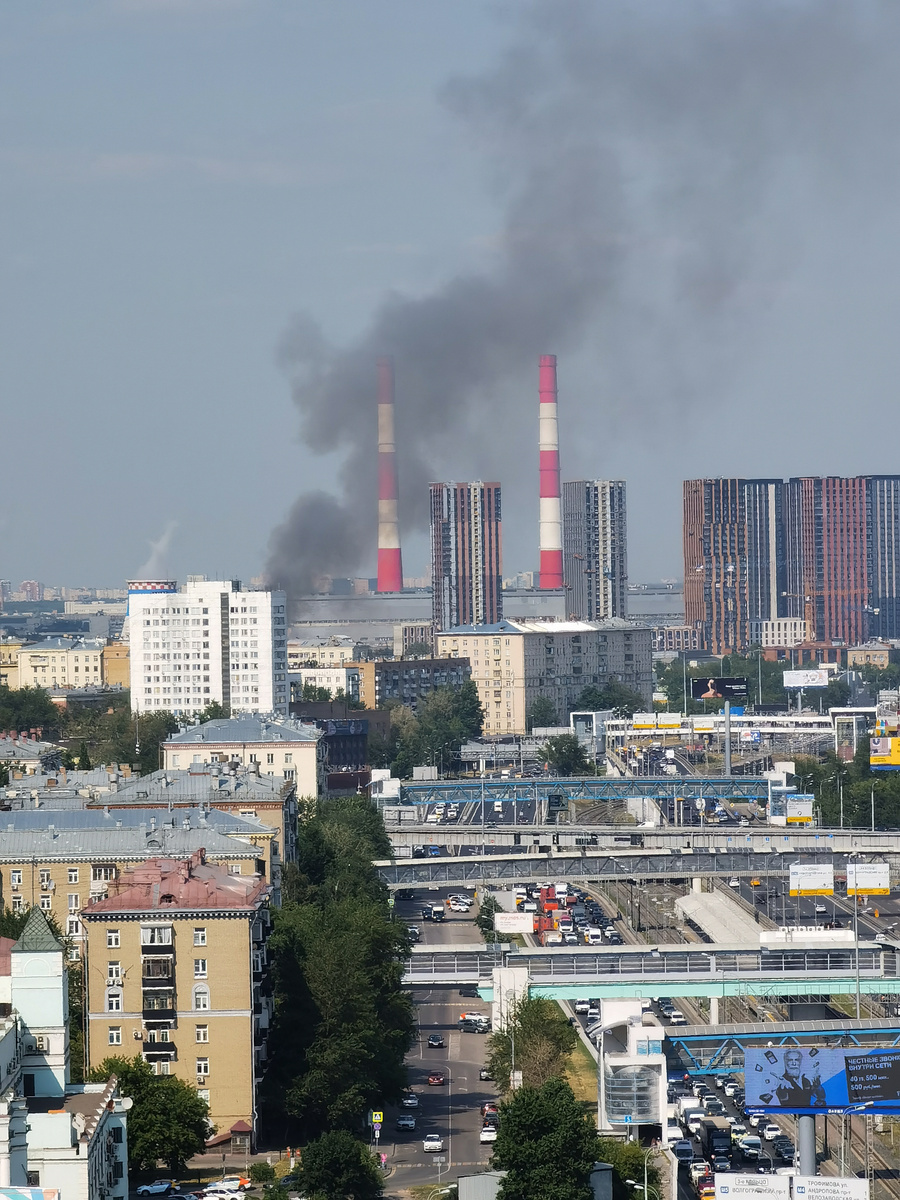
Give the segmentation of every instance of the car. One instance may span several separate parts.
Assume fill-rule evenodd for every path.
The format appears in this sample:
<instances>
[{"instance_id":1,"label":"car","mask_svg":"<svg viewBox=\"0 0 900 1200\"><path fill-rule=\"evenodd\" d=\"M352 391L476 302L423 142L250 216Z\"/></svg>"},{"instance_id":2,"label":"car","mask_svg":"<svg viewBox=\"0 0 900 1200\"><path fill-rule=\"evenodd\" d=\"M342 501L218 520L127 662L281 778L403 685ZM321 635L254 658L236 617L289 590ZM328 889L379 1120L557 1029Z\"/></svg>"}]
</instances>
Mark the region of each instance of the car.
<instances>
[{"instance_id":1,"label":"car","mask_svg":"<svg viewBox=\"0 0 900 1200\"><path fill-rule=\"evenodd\" d=\"M488 1101L481 1105L480 1112L481 1116L484 1117L489 1113L497 1114L498 1110L498 1106L496 1102Z\"/></svg>"},{"instance_id":2,"label":"car","mask_svg":"<svg viewBox=\"0 0 900 1200\"><path fill-rule=\"evenodd\" d=\"M417 1109L419 1106L419 1101L418 1097L415 1093L409 1092L404 1095L401 1100L401 1106L408 1109Z\"/></svg>"},{"instance_id":3,"label":"car","mask_svg":"<svg viewBox=\"0 0 900 1200\"><path fill-rule=\"evenodd\" d=\"M477 985L464 985L457 990L460 997L480 999Z\"/></svg>"},{"instance_id":4,"label":"car","mask_svg":"<svg viewBox=\"0 0 900 1200\"><path fill-rule=\"evenodd\" d=\"M820 903L816 903L814 907L815 914L826 914L828 910L826 906Z\"/></svg>"},{"instance_id":5,"label":"car","mask_svg":"<svg viewBox=\"0 0 900 1200\"><path fill-rule=\"evenodd\" d=\"M736 1122L731 1125L732 1137L734 1141L738 1141L749 1134L746 1126L743 1122Z\"/></svg>"},{"instance_id":6,"label":"car","mask_svg":"<svg viewBox=\"0 0 900 1200\"><path fill-rule=\"evenodd\" d=\"M732 1132L736 1125L738 1125L738 1117L734 1115L725 1113L724 1118L732 1128Z\"/></svg>"},{"instance_id":7,"label":"car","mask_svg":"<svg viewBox=\"0 0 900 1200\"><path fill-rule=\"evenodd\" d=\"M796 1152L794 1147L791 1143L790 1145L778 1145L775 1151L778 1158L785 1164L792 1165L794 1161Z\"/></svg>"},{"instance_id":8,"label":"car","mask_svg":"<svg viewBox=\"0 0 900 1200\"><path fill-rule=\"evenodd\" d=\"M492 1081L493 1079L488 1067L484 1066L479 1069L479 1081Z\"/></svg>"},{"instance_id":9,"label":"car","mask_svg":"<svg viewBox=\"0 0 900 1200\"><path fill-rule=\"evenodd\" d=\"M137 1195L169 1195L172 1191L177 1189L177 1183L172 1180L157 1180L151 1183L141 1185L136 1189Z\"/></svg>"},{"instance_id":10,"label":"car","mask_svg":"<svg viewBox=\"0 0 900 1200\"><path fill-rule=\"evenodd\" d=\"M395 1124L396 1130L407 1131L414 1131L416 1128L416 1118L408 1114L401 1114L397 1119Z\"/></svg>"},{"instance_id":11,"label":"car","mask_svg":"<svg viewBox=\"0 0 900 1200\"><path fill-rule=\"evenodd\" d=\"M731 1079L727 1079L724 1084L723 1088L724 1094L728 1097L733 1098L736 1092L740 1090L740 1086L736 1080Z\"/></svg>"},{"instance_id":12,"label":"car","mask_svg":"<svg viewBox=\"0 0 900 1200\"><path fill-rule=\"evenodd\" d=\"M714 1172L718 1173L723 1172L727 1172L731 1170L731 1164L729 1159L724 1155L715 1155L712 1159L712 1165Z\"/></svg>"},{"instance_id":13,"label":"car","mask_svg":"<svg viewBox=\"0 0 900 1200\"><path fill-rule=\"evenodd\" d=\"M782 1132L779 1126L771 1121L761 1127L761 1135L764 1140L771 1141L780 1136Z\"/></svg>"},{"instance_id":14,"label":"car","mask_svg":"<svg viewBox=\"0 0 900 1200\"><path fill-rule=\"evenodd\" d=\"M736 877L729 880L728 886L732 888L740 888L740 880Z\"/></svg>"},{"instance_id":15,"label":"car","mask_svg":"<svg viewBox=\"0 0 900 1200\"><path fill-rule=\"evenodd\" d=\"M579 999L575 1001L574 1010L577 1014L588 1014L590 1007L589 1001L585 999Z\"/></svg>"},{"instance_id":16,"label":"car","mask_svg":"<svg viewBox=\"0 0 900 1200\"><path fill-rule=\"evenodd\" d=\"M423 1150L426 1152L443 1152L443 1138L437 1134L430 1134L425 1137L423 1144Z\"/></svg>"},{"instance_id":17,"label":"car","mask_svg":"<svg viewBox=\"0 0 900 1200\"><path fill-rule=\"evenodd\" d=\"M445 1045L445 1041L443 1036L439 1034L430 1034L427 1043L429 1048L443 1048Z\"/></svg>"},{"instance_id":18,"label":"car","mask_svg":"<svg viewBox=\"0 0 900 1200\"><path fill-rule=\"evenodd\" d=\"M880 932L875 935L874 940L875 943L884 944L888 943L891 939L890 939L889 935L883 932Z\"/></svg>"},{"instance_id":19,"label":"car","mask_svg":"<svg viewBox=\"0 0 900 1200\"><path fill-rule=\"evenodd\" d=\"M480 1133L479 1140L481 1144L491 1143L496 1141L498 1133L497 1128L493 1125L489 1124L485 1124Z\"/></svg>"},{"instance_id":20,"label":"car","mask_svg":"<svg viewBox=\"0 0 900 1200\"><path fill-rule=\"evenodd\" d=\"M690 1164L689 1169L691 1178L696 1182L705 1177L707 1173L708 1166L704 1159L694 1159Z\"/></svg>"},{"instance_id":21,"label":"car","mask_svg":"<svg viewBox=\"0 0 900 1200\"><path fill-rule=\"evenodd\" d=\"M592 1000L589 1004L587 1016L592 1019L599 1019L601 1015L601 1011L599 1003Z\"/></svg>"},{"instance_id":22,"label":"car","mask_svg":"<svg viewBox=\"0 0 900 1200\"><path fill-rule=\"evenodd\" d=\"M429 1074L427 1080L428 1085L437 1086L442 1086L446 1082L444 1073L440 1071L434 1071Z\"/></svg>"},{"instance_id":23,"label":"car","mask_svg":"<svg viewBox=\"0 0 900 1200\"><path fill-rule=\"evenodd\" d=\"M764 1114L750 1112L747 1116L747 1120L750 1126L754 1128L759 1128L765 1119Z\"/></svg>"},{"instance_id":24,"label":"car","mask_svg":"<svg viewBox=\"0 0 900 1200\"><path fill-rule=\"evenodd\" d=\"M761 1148L761 1141L759 1137L752 1135L746 1135L740 1139L738 1144L744 1158L749 1161L755 1161L759 1159Z\"/></svg>"}]
</instances>

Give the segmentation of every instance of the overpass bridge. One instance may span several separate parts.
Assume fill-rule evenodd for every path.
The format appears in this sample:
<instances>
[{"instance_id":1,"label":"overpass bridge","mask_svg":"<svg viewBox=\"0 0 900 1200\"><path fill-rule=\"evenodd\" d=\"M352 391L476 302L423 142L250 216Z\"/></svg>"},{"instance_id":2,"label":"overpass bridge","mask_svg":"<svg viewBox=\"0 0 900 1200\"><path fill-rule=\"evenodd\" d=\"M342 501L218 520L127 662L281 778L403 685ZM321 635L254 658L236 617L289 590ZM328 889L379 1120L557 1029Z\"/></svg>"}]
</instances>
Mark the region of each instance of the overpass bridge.
<instances>
[{"instance_id":1,"label":"overpass bridge","mask_svg":"<svg viewBox=\"0 0 900 1200\"><path fill-rule=\"evenodd\" d=\"M768 800L772 781L765 777L671 776L645 777L604 777L592 779L574 778L558 778L491 780L476 778L470 780L436 781L402 784L400 790L401 805L458 804L485 801L536 801L552 795L564 797L566 801L612 802L633 799L669 800L679 797L689 800L704 798L740 801Z\"/></svg>"},{"instance_id":2,"label":"overpass bridge","mask_svg":"<svg viewBox=\"0 0 900 1200\"><path fill-rule=\"evenodd\" d=\"M780 852L806 853L820 850L840 854L855 852L900 855L900 838L896 831L871 832L849 829L795 828L755 825L750 830L733 825L693 827L664 826L651 829L620 825L563 824L559 825L492 825L468 824L391 822L386 814L385 826L394 848L436 843L452 850L482 844L507 848L517 846L537 848L544 854L552 847L569 850L585 847L589 850L616 850L640 848L668 853L685 850L721 853L743 851L765 854Z\"/></svg>"},{"instance_id":3,"label":"overpass bridge","mask_svg":"<svg viewBox=\"0 0 900 1200\"><path fill-rule=\"evenodd\" d=\"M793 943L788 947L764 947L744 945L651 945L598 948L519 948L514 945L434 947L414 947L402 981L408 986L476 984L483 999L493 1001L495 973L506 968L527 969L529 995L555 999L652 997L661 994L679 997L771 996L830 995L864 993L900 993L897 947L861 941L858 948L847 944L825 948L820 944Z\"/></svg>"},{"instance_id":4,"label":"overpass bridge","mask_svg":"<svg viewBox=\"0 0 900 1200\"><path fill-rule=\"evenodd\" d=\"M457 885L475 887L486 883L508 887L520 884L537 884L550 879L565 879L570 882L609 880L635 880L650 881L707 877L727 879L787 874L792 862L832 864L833 852L826 849L804 852L771 850L764 854L749 849L648 851L641 849L623 849L612 853L586 846L576 853L551 847L548 852L536 853L471 855L459 857L389 860L374 862L380 877L389 888L418 886L437 887Z\"/></svg>"}]
</instances>

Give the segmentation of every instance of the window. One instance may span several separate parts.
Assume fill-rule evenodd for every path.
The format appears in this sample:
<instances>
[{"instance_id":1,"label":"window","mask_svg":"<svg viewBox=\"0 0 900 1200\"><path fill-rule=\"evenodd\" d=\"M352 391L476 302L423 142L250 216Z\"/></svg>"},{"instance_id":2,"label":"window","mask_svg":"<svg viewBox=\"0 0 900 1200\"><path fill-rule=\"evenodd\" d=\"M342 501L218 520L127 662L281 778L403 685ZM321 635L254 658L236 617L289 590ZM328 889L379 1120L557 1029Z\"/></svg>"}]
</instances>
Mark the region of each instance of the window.
<instances>
[{"instance_id":1,"label":"window","mask_svg":"<svg viewBox=\"0 0 900 1200\"><path fill-rule=\"evenodd\" d=\"M51 873L49 869L41 869L39 873L40 881L40 885L49 885L51 881Z\"/></svg>"},{"instance_id":2,"label":"window","mask_svg":"<svg viewBox=\"0 0 900 1200\"><path fill-rule=\"evenodd\" d=\"M193 994L193 1009L196 1011L205 1011L209 1010L210 1004L209 988L203 985L195 987Z\"/></svg>"},{"instance_id":3,"label":"window","mask_svg":"<svg viewBox=\"0 0 900 1200\"><path fill-rule=\"evenodd\" d=\"M170 1075L170 1061L162 1061L154 1064L156 1075Z\"/></svg>"},{"instance_id":4,"label":"window","mask_svg":"<svg viewBox=\"0 0 900 1200\"><path fill-rule=\"evenodd\" d=\"M22 895L12 896L12 908L13 912L19 912L23 911L24 903Z\"/></svg>"},{"instance_id":5,"label":"window","mask_svg":"<svg viewBox=\"0 0 900 1200\"><path fill-rule=\"evenodd\" d=\"M107 991L107 998L106 1011L111 1012L118 1012L122 1011L122 994L121 990L116 989Z\"/></svg>"},{"instance_id":6,"label":"window","mask_svg":"<svg viewBox=\"0 0 900 1200\"><path fill-rule=\"evenodd\" d=\"M109 961L107 969L107 979L121 979L121 966L120 961Z\"/></svg>"},{"instance_id":7,"label":"window","mask_svg":"<svg viewBox=\"0 0 900 1200\"><path fill-rule=\"evenodd\" d=\"M208 1032L208 1025L198 1025L196 1028L196 1043L208 1043L209 1039Z\"/></svg>"},{"instance_id":8,"label":"window","mask_svg":"<svg viewBox=\"0 0 900 1200\"><path fill-rule=\"evenodd\" d=\"M72 893L67 895L67 905L69 912L77 912L80 908L80 895L76 893Z\"/></svg>"},{"instance_id":9,"label":"window","mask_svg":"<svg viewBox=\"0 0 900 1200\"><path fill-rule=\"evenodd\" d=\"M121 1027L114 1027L110 1026L108 1032L108 1045L122 1045Z\"/></svg>"},{"instance_id":10,"label":"window","mask_svg":"<svg viewBox=\"0 0 900 1200\"><path fill-rule=\"evenodd\" d=\"M120 944L120 933L118 929L107 929L107 948L119 948Z\"/></svg>"},{"instance_id":11,"label":"window","mask_svg":"<svg viewBox=\"0 0 900 1200\"><path fill-rule=\"evenodd\" d=\"M207 959L194 959L194 979L203 979L207 977Z\"/></svg>"},{"instance_id":12,"label":"window","mask_svg":"<svg viewBox=\"0 0 900 1200\"><path fill-rule=\"evenodd\" d=\"M79 868L68 868L68 883L74 884L79 882Z\"/></svg>"},{"instance_id":13,"label":"window","mask_svg":"<svg viewBox=\"0 0 900 1200\"><path fill-rule=\"evenodd\" d=\"M198 1076L209 1076L209 1062L208 1058L196 1058L196 1072Z\"/></svg>"},{"instance_id":14,"label":"window","mask_svg":"<svg viewBox=\"0 0 900 1200\"><path fill-rule=\"evenodd\" d=\"M207 932L205 927L201 928L195 926L193 942L195 946L205 946L207 943Z\"/></svg>"},{"instance_id":15,"label":"window","mask_svg":"<svg viewBox=\"0 0 900 1200\"><path fill-rule=\"evenodd\" d=\"M92 881L107 881L115 879L116 875L116 869L114 865L101 865L92 867Z\"/></svg>"},{"instance_id":16,"label":"window","mask_svg":"<svg viewBox=\"0 0 900 1200\"><path fill-rule=\"evenodd\" d=\"M51 911L52 903L52 897L48 895L42 895L40 898L40 906L41 910L46 912Z\"/></svg>"},{"instance_id":17,"label":"window","mask_svg":"<svg viewBox=\"0 0 900 1200\"><path fill-rule=\"evenodd\" d=\"M66 936L73 937L80 935L80 920L77 916L73 917L71 916L67 918L66 929Z\"/></svg>"},{"instance_id":18,"label":"window","mask_svg":"<svg viewBox=\"0 0 900 1200\"><path fill-rule=\"evenodd\" d=\"M12 886L21 886L22 880L22 869L10 871L10 882Z\"/></svg>"},{"instance_id":19,"label":"window","mask_svg":"<svg viewBox=\"0 0 900 1200\"><path fill-rule=\"evenodd\" d=\"M267 764L270 765L274 764L274 753L267 753Z\"/></svg>"},{"instance_id":20,"label":"window","mask_svg":"<svg viewBox=\"0 0 900 1200\"><path fill-rule=\"evenodd\" d=\"M285 764L292 764L292 753L285 753L284 760Z\"/></svg>"},{"instance_id":21,"label":"window","mask_svg":"<svg viewBox=\"0 0 900 1200\"><path fill-rule=\"evenodd\" d=\"M161 925L157 926L146 926L141 929L141 941L142 945L171 945L173 940L173 931L170 925L164 926Z\"/></svg>"}]
</instances>

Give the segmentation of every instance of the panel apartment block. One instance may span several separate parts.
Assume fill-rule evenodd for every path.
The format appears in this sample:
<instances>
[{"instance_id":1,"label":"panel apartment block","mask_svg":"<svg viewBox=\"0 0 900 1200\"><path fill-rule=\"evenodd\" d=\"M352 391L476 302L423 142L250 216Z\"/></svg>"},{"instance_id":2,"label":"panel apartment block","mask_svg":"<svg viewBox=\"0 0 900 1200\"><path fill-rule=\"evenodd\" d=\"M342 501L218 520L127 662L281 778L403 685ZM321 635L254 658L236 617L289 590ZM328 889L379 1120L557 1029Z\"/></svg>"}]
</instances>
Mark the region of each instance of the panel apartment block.
<instances>
[{"instance_id":1,"label":"panel apartment block","mask_svg":"<svg viewBox=\"0 0 900 1200\"><path fill-rule=\"evenodd\" d=\"M460 625L497 623L502 617L501 484L477 481L469 483L434 483L430 485L433 604L433 620L436 631Z\"/></svg>"},{"instance_id":2,"label":"panel apartment block","mask_svg":"<svg viewBox=\"0 0 900 1200\"><path fill-rule=\"evenodd\" d=\"M566 607L568 615L578 620L598 620L627 616L627 559L626 486L623 480L578 480L564 483L562 487L564 584L566 589Z\"/></svg>"}]
</instances>

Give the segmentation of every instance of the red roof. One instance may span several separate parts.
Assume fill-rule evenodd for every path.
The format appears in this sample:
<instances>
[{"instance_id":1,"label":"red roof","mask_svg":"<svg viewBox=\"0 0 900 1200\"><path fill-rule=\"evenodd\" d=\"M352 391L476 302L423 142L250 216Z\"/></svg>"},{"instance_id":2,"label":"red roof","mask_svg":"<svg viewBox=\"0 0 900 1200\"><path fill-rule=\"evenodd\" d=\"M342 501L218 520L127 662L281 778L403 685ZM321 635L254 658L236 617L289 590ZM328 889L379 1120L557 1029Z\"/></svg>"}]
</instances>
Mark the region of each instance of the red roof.
<instances>
[{"instance_id":1,"label":"red roof","mask_svg":"<svg viewBox=\"0 0 900 1200\"><path fill-rule=\"evenodd\" d=\"M233 875L219 865L207 864L204 860L205 851L201 849L193 854L188 861L159 858L150 859L125 872L109 885L109 894L104 898L91 901L81 915L87 916L134 911L172 912L202 909L227 910L253 909L267 889L265 880L252 876Z\"/></svg>"},{"instance_id":2,"label":"red roof","mask_svg":"<svg viewBox=\"0 0 900 1200\"><path fill-rule=\"evenodd\" d=\"M11 950L16 943L16 939L0 937L0 976L11 976Z\"/></svg>"}]
</instances>

